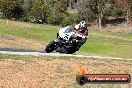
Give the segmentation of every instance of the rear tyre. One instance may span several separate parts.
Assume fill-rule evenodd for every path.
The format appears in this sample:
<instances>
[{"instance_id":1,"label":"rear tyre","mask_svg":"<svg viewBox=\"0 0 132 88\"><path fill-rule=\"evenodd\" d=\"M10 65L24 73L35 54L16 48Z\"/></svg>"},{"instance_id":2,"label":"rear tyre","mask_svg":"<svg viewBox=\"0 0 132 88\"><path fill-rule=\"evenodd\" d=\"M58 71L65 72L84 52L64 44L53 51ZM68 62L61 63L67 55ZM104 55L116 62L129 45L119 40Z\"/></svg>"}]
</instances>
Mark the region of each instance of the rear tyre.
<instances>
[{"instance_id":1,"label":"rear tyre","mask_svg":"<svg viewBox=\"0 0 132 88\"><path fill-rule=\"evenodd\" d=\"M49 43L46 47L45 51L48 53L53 52L55 49L57 45L58 44L54 41L53 41Z\"/></svg>"},{"instance_id":2,"label":"rear tyre","mask_svg":"<svg viewBox=\"0 0 132 88\"><path fill-rule=\"evenodd\" d=\"M78 51L77 47L75 45L74 47L70 47L67 51L66 54L72 54L76 52L77 51Z\"/></svg>"},{"instance_id":3,"label":"rear tyre","mask_svg":"<svg viewBox=\"0 0 132 88\"><path fill-rule=\"evenodd\" d=\"M69 50L65 53L68 54L72 54L76 52L76 50Z\"/></svg>"}]
</instances>

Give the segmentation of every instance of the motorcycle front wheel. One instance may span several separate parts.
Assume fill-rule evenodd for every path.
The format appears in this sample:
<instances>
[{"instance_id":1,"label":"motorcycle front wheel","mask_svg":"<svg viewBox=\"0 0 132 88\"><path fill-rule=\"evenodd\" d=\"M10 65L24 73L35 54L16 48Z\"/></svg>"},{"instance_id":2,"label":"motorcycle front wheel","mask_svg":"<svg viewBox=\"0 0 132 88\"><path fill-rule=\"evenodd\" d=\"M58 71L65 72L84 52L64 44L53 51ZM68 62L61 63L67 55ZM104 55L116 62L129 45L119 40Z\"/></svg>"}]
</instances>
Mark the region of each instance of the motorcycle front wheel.
<instances>
[{"instance_id":1,"label":"motorcycle front wheel","mask_svg":"<svg viewBox=\"0 0 132 88\"><path fill-rule=\"evenodd\" d=\"M57 47L57 43L54 41L53 41L49 43L46 47L45 51L48 53L53 52Z\"/></svg>"}]
</instances>

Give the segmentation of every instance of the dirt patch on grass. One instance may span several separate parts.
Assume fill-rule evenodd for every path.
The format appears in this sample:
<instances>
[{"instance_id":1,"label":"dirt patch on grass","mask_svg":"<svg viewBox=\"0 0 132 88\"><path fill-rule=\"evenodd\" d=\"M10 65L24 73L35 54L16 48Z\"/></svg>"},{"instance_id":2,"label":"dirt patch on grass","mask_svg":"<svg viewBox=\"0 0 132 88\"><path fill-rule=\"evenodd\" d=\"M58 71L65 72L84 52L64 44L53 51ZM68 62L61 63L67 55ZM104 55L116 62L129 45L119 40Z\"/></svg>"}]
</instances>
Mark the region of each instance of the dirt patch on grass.
<instances>
[{"instance_id":1,"label":"dirt patch on grass","mask_svg":"<svg viewBox=\"0 0 132 88\"><path fill-rule=\"evenodd\" d=\"M20 48L24 48L31 49L29 48L34 49L44 49L44 48L46 45L46 43L37 42L24 39L20 38L17 38L13 36L11 36L4 34L0 34L0 47L4 47L8 48L6 47Z\"/></svg>"},{"instance_id":2,"label":"dirt patch on grass","mask_svg":"<svg viewBox=\"0 0 132 88\"><path fill-rule=\"evenodd\" d=\"M106 38L116 39L117 40L122 40L132 42L132 39L124 38L123 37L119 37L108 35L99 34L95 33L91 33L91 35L98 36Z\"/></svg>"},{"instance_id":3,"label":"dirt patch on grass","mask_svg":"<svg viewBox=\"0 0 132 88\"><path fill-rule=\"evenodd\" d=\"M28 57L21 57L22 60L12 60L11 61L10 56L9 56L0 60L0 88L80 88L80 86L76 83L75 79L79 64L80 66L81 64L89 74L95 73L103 73L103 74L107 73L112 73L116 74L123 73L128 73L132 75L132 71L131 66L132 68L132 63L129 61L110 60L103 60L85 59L68 58L62 57L63 58L49 57L32 57L28 58L33 60L29 61L25 61L25 58L27 59ZM129 87L122 87L124 88L132 88L132 85L130 85L128 84ZM98 85L95 87L91 87L94 88L101 88L103 88ZM111 88L122 88L120 87L110 87ZM82 86L87 88L89 85L87 86ZM123 86L121 85L117 84L120 86ZM105 87L105 88L109 88L109 87Z\"/></svg>"},{"instance_id":4,"label":"dirt patch on grass","mask_svg":"<svg viewBox=\"0 0 132 88\"><path fill-rule=\"evenodd\" d=\"M130 24L123 23L121 24L115 24L117 25L108 24L104 27L101 28L103 29L99 29L98 25L91 26L90 28L101 31L111 32L120 33L132 33L132 23Z\"/></svg>"}]
</instances>

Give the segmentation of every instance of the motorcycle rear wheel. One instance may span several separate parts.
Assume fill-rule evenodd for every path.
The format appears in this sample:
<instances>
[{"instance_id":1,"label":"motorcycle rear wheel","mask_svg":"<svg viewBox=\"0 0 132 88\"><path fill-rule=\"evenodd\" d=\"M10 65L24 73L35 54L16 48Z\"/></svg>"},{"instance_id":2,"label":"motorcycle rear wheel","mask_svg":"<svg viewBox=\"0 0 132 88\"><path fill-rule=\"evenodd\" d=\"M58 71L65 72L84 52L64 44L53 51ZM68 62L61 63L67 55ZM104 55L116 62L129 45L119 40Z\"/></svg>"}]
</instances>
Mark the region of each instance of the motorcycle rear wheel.
<instances>
[{"instance_id":1,"label":"motorcycle rear wheel","mask_svg":"<svg viewBox=\"0 0 132 88\"><path fill-rule=\"evenodd\" d=\"M72 54L76 52L75 47L74 49L72 48L68 50L67 49L66 54Z\"/></svg>"}]
</instances>

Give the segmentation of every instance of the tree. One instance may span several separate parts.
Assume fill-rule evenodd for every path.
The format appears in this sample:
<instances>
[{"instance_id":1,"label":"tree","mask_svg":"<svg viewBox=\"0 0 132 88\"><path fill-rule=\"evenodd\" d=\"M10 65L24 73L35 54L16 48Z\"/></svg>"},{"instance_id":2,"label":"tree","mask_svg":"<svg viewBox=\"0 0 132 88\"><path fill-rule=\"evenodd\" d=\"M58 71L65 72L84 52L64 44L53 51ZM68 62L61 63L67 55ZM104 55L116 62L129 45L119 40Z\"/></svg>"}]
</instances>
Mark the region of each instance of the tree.
<instances>
[{"instance_id":1,"label":"tree","mask_svg":"<svg viewBox=\"0 0 132 88\"><path fill-rule=\"evenodd\" d=\"M99 0L98 5L98 11L99 17L98 15L99 21L99 28L101 29L103 24L104 25L105 25L105 21L107 17L108 17L112 15L113 6L114 8L115 6L114 2L115 3L113 0Z\"/></svg>"},{"instance_id":2,"label":"tree","mask_svg":"<svg viewBox=\"0 0 132 88\"><path fill-rule=\"evenodd\" d=\"M132 0L118 0L116 1L119 6L120 4L122 8L126 11L127 16L126 20L127 18L127 24L131 23L130 22L131 16L131 10L132 4Z\"/></svg>"},{"instance_id":3,"label":"tree","mask_svg":"<svg viewBox=\"0 0 132 88\"><path fill-rule=\"evenodd\" d=\"M93 20L97 18L98 18L99 24L99 28L103 27L102 26L102 23L104 15L106 11L106 3L108 3L107 0L81 0L78 5L77 8L78 12L83 15L87 15L89 18L93 18L91 19Z\"/></svg>"},{"instance_id":4,"label":"tree","mask_svg":"<svg viewBox=\"0 0 132 88\"><path fill-rule=\"evenodd\" d=\"M42 0L34 0L33 5L29 13L30 15L29 16L30 20L40 20L41 18L41 21L44 17L44 6Z\"/></svg>"},{"instance_id":5,"label":"tree","mask_svg":"<svg viewBox=\"0 0 132 88\"><path fill-rule=\"evenodd\" d=\"M48 12L49 15L47 20L49 21L47 22L55 25L60 24L63 22L63 18L64 20L67 15L68 15L67 10L67 6L68 0L52 0L49 5L48 8L49 6L49 12L48 10L49 14Z\"/></svg>"},{"instance_id":6,"label":"tree","mask_svg":"<svg viewBox=\"0 0 132 88\"><path fill-rule=\"evenodd\" d=\"M120 7L116 5L116 1L114 0L81 0L77 6L77 11L78 9L79 14L86 15L88 16L91 21L93 21L97 19L98 19L98 23L100 30L102 27L102 25L105 25L107 18L110 16L116 17L121 16L123 15L123 11Z\"/></svg>"},{"instance_id":7,"label":"tree","mask_svg":"<svg viewBox=\"0 0 132 88\"><path fill-rule=\"evenodd\" d=\"M29 13L31 10L33 4L33 0L25 0L22 6L23 12L24 13L23 18L24 21L28 21L28 18L30 14Z\"/></svg>"},{"instance_id":8,"label":"tree","mask_svg":"<svg viewBox=\"0 0 132 88\"><path fill-rule=\"evenodd\" d=\"M21 18L23 14L23 11L22 6L23 0L1 0L0 3L0 7L2 14L3 12L3 17L6 18L10 19L13 18L17 20Z\"/></svg>"}]
</instances>

